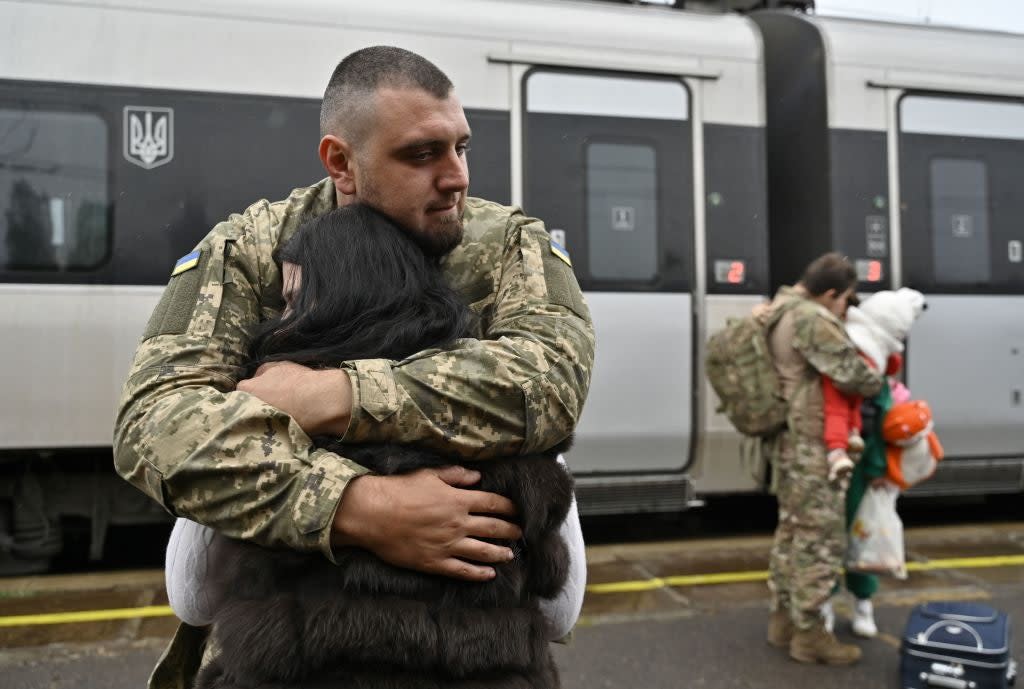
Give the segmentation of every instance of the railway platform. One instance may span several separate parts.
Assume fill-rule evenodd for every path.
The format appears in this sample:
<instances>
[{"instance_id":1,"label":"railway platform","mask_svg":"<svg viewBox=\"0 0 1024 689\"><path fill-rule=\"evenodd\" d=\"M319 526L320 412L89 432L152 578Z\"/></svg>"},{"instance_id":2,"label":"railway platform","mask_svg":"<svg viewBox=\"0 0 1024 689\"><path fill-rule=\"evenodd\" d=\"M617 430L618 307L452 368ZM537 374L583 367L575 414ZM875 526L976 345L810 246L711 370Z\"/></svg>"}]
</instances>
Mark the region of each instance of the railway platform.
<instances>
[{"instance_id":1,"label":"railway platform","mask_svg":"<svg viewBox=\"0 0 1024 689\"><path fill-rule=\"evenodd\" d=\"M801 666L765 643L767 591L765 584L769 543L768 537L736 537L635 544L600 545L588 548L588 589L582 618L570 645L555 645L565 689L605 687L677 688L773 688L828 685L832 689L898 686L898 640L911 607L926 600L979 600L1008 612L1013 620L1024 620L1024 521L992 524L909 529L906 536L910 577L905 581L885 579L875 602L879 636L871 640L856 639L849 631L850 600L837 598L837 634L862 646L865 658L853 667ZM97 575L39 577L0 580L0 674L8 687L63 689L73 687L141 687L176 622L166 611L161 571L146 570ZM1014 658L1024 661L1024 634L1013 638Z\"/></svg>"}]
</instances>

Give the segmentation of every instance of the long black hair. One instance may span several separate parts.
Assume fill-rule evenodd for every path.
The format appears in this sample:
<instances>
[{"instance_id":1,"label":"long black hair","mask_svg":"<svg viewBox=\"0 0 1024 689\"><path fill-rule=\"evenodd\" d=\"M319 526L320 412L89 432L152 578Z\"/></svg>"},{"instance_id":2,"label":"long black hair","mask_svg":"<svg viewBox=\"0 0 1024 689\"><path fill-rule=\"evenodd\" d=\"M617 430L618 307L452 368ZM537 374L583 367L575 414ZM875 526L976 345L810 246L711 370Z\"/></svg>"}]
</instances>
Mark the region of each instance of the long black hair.
<instances>
[{"instance_id":1,"label":"long black hair","mask_svg":"<svg viewBox=\"0 0 1024 689\"><path fill-rule=\"evenodd\" d=\"M237 689L271 685L285 689L332 687L411 689L427 687L484 687L488 689L557 689L557 669L548 647L549 625L540 610L539 599L556 597L568 577L570 556L559 531L572 502L572 479L556 460L557 447L542 453L497 458L473 464L481 475L475 489L504 495L515 504L523 538L509 544L517 555L511 561L493 564L497 574L490 582L470 582L395 567L362 548L336 548L337 565L314 553L274 551L218 535L211 549L210 585L222 601L210 637L220 652L200 669L196 689ZM396 359L464 337L473 325L469 310L445 283L437 259L429 257L400 227L367 207L344 207L303 225L277 257L302 267L301 283L287 312L262 327L250 349L256 362L283 358L314 366L331 366L350 359L386 357ZM346 443L336 437L316 437L314 446L336 452L381 476L450 464L458 458L412 444Z\"/></svg>"},{"instance_id":2,"label":"long black hair","mask_svg":"<svg viewBox=\"0 0 1024 689\"><path fill-rule=\"evenodd\" d=\"M301 266L301 283L289 308L279 317L260 324L249 347L253 368L266 361L286 360L314 367L333 367L348 359L383 358L398 360L429 347L444 347L472 332L475 317L444 279L437 257L427 256L402 227L368 206L358 204L337 208L304 224L276 253L277 260Z\"/></svg>"}]
</instances>

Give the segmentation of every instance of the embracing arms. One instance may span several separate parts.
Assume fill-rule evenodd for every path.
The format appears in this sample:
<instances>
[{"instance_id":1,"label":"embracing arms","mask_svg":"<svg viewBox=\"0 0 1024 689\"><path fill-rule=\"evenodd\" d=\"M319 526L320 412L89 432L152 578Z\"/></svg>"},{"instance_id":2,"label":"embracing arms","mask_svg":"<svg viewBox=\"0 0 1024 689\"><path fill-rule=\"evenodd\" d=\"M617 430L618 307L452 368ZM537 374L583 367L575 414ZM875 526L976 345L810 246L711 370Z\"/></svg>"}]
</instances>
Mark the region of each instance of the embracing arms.
<instances>
[{"instance_id":1,"label":"embracing arms","mask_svg":"<svg viewBox=\"0 0 1024 689\"><path fill-rule=\"evenodd\" d=\"M366 469L346 459L313 447L304 428L281 410L236 387L246 360L249 328L281 308L281 277L270 255L308 213L326 212L333 204L333 189L328 182L295 192L287 202L261 203L217 226L201 243L198 265L173 277L147 329L122 396L114 439L115 463L120 474L174 513L213 527L226 535L299 550L319 550L331 559L331 542L346 542L344 510L354 506L357 538L370 535L389 543L412 493L420 496L425 487L448 495L450 531L434 537L435 552L429 564L395 563L481 579L483 570L452 571L452 557L483 552L465 542L471 535L515 537L514 532L476 517L480 513L508 514L511 508L495 496L481 499L452 486L472 483L472 472L443 477L419 471L420 486L403 488L391 477L366 476ZM542 224L493 204L472 201L467 208L467 241L448 259L447 274L481 314L481 339L463 340L452 350L426 352L400 362L377 360L346 362L344 369L351 387L352 407L345 439L355 442L417 442L473 459L552 447L572 431L585 399L593 358L593 330L572 272L550 254ZM363 484L364 500L343 498L349 487ZM485 559L501 560L501 549L490 549Z\"/></svg>"}]
</instances>

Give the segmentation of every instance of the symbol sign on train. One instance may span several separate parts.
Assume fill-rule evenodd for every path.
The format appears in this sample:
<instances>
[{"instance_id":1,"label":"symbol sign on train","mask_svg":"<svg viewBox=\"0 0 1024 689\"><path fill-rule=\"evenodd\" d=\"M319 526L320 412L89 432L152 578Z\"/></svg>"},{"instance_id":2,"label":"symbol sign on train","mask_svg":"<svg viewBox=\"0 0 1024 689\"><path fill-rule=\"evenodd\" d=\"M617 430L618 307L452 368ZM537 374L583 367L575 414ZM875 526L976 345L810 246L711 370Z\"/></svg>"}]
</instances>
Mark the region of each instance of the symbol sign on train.
<instances>
[{"instance_id":1,"label":"symbol sign on train","mask_svg":"<svg viewBox=\"0 0 1024 689\"><path fill-rule=\"evenodd\" d=\"M887 252L887 222L885 217L880 215L870 215L865 217L867 256L875 258L881 258L886 256Z\"/></svg>"},{"instance_id":2,"label":"symbol sign on train","mask_svg":"<svg viewBox=\"0 0 1024 689\"><path fill-rule=\"evenodd\" d=\"M973 220L972 216L965 214L953 214L951 218L953 236L957 238L968 238L972 236L973 232Z\"/></svg>"},{"instance_id":3,"label":"symbol sign on train","mask_svg":"<svg viewBox=\"0 0 1024 689\"><path fill-rule=\"evenodd\" d=\"M165 164L173 160L173 110L168 108L137 106L125 106L123 123L124 139L124 157L130 162L148 170Z\"/></svg>"},{"instance_id":4,"label":"symbol sign on train","mask_svg":"<svg viewBox=\"0 0 1024 689\"><path fill-rule=\"evenodd\" d=\"M619 231L633 231L635 228L635 211L634 207L626 206L614 206L611 208L612 220L612 229Z\"/></svg>"},{"instance_id":5,"label":"symbol sign on train","mask_svg":"<svg viewBox=\"0 0 1024 689\"><path fill-rule=\"evenodd\" d=\"M1021 240L1010 240L1008 243L1008 260L1012 263L1021 263L1024 258L1024 247Z\"/></svg>"}]
</instances>

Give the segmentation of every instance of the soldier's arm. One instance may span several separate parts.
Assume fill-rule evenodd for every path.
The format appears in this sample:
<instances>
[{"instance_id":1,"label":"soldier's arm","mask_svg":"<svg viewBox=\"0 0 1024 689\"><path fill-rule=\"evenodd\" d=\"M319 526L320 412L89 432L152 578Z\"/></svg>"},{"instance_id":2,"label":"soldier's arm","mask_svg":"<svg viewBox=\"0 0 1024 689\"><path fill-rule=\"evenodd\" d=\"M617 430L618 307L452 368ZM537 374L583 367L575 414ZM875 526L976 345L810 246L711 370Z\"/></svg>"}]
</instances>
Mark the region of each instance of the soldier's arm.
<instances>
[{"instance_id":1,"label":"soldier's arm","mask_svg":"<svg viewBox=\"0 0 1024 689\"><path fill-rule=\"evenodd\" d=\"M353 402L349 424L344 440L354 442L397 442L418 443L475 458L539 451L553 446L572 433L583 407L593 366L594 336L590 315L570 266L554 252L541 222L516 214L503 223L503 242L494 258L500 263L493 304L485 310L483 339L463 339L450 349L425 353L400 362L373 359L346 363L352 384ZM465 266L465 270L481 270L481 266Z\"/></svg>"},{"instance_id":2,"label":"soldier's arm","mask_svg":"<svg viewBox=\"0 0 1024 689\"><path fill-rule=\"evenodd\" d=\"M210 526L228 536L249 539L265 545L330 552L331 523L344 488L351 479L366 472L360 465L314 447L302 429L285 413L235 388L247 358L248 329L264 317L276 302L264 293L280 292L278 271L270 257L277 236L270 232L272 207L265 204L218 226L200 243L198 264L173 276L147 327L122 394L114 435L114 464L121 475L172 512Z\"/></svg>"},{"instance_id":3,"label":"soldier's arm","mask_svg":"<svg viewBox=\"0 0 1024 689\"><path fill-rule=\"evenodd\" d=\"M478 481L477 473L457 467L390 477L368 475L363 467L329 452L314 449L302 428L285 412L235 388L247 358L250 327L280 309L280 274L271 257L284 216L291 207L290 223L302 215L317 187L297 191L290 206L262 203L216 227L198 247L197 260L172 278L146 329L122 395L114 436L114 463L120 474L176 515L187 517L229 536L302 551L318 550L333 559L332 545L360 544L396 566L473 580L493 578L492 568L474 563L503 562L512 556L510 549L482 541L478 537L515 540L521 536L515 524L487 515L513 515L515 506L501 496L463 488ZM313 202L324 212L334 193Z\"/></svg>"},{"instance_id":4,"label":"soldier's arm","mask_svg":"<svg viewBox=\"0 0 1024 689\"><path fill-rule=\"evenodd\" d=\"M833 318L814 314L801 317L796 321L793 346L817 371L830 378L839 390L848 393L871 397L880 392L882 381L881 373L871 368L858 353L844 331L840 322Z\"/></svg>"}]
</instances>

